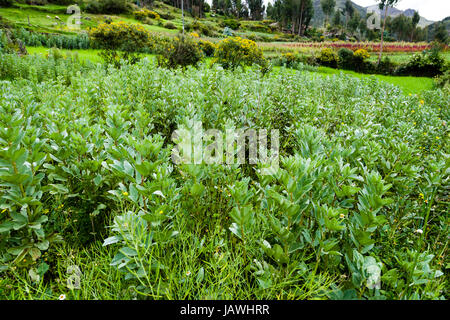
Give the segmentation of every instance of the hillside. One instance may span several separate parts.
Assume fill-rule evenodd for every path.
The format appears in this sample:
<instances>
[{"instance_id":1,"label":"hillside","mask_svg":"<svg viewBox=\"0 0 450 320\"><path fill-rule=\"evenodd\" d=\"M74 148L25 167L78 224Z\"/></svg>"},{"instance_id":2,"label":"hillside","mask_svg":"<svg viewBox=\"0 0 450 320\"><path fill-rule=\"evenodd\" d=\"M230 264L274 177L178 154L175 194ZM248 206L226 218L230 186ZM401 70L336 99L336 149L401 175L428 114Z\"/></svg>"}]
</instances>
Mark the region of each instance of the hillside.
<instances>
[{"instance_id":1,"label":"hillside","mask_svg":"<svg viewBox=\"0 0 450 320\"><path fill-rule=\"evenodd\" d=\"M323 12L321 7L320 0L314 0L314 17L312 21L313 25L317 27L323 26L325 16ZM365 7L353 3L353 6L358 13L363 17L367 14L368 11L374 11L384 17L384 14L377 5ZM412 17L415 10L411 9L403 10L405 11L395 8L389 8L388 13L389 16L394 17L403 14L408 17ZM418 26L423 28L434 23L434 21L429 20L421 16ZM343 9L345 4L346 0L336 0L336 8Z\"/></svg>"},{"instance_id":2,"label":"hillside","mask_svg":"<svg viewBox=\"0 0 450 320\"><path fill-rule=\"evenodd\" d=\"M321 7L320 0L314 0L313 4L314 6L314 17L312 21L312 24L317 27L319 27L323 26L325 16L323 12ZM354 3L353 2L353 6L358 13L362 16L366 16L366 12L365 8ZM338 8L343 9L345 4L346 0L336 0L336 8Z\"/></svg>"},{"instance_id":3,"label":"hillside","mask_svg":"<svg viewBox=\"0 0 450 320\"><path fill-rule=\"evenodd\" d=\"M408 17L412 17L414 14L415 10L411 9L403 10L405 11L395 8L389 8L388 11L388 16L393 17L394 17L398 16L402 14ZM378 13L379 15L383 17L384 16L384 12L383 11L379 9L378 5L372 5L374 6L369 6L365 8L365 12L369 12L367 11L373 12L373 11ZM425 27L435 22L433 21L427 20L427 19L421 16L421 18L418 24L419 27Z\"/></svg>"},{"instance_id":4,"label":"hillside","mask_svg":"<svg viewBox=\"0 0 450 320\"><path fill-rule=\"evenodd\" d=\"M434 38L435 31L437 27L440 23L444 23L445 26L448 34L449 34L450 37L450 16L448 17L447 17L441 21L432 23L426 27L427 33L427 40L430 41Z\"/></svg>"}]
</instances>

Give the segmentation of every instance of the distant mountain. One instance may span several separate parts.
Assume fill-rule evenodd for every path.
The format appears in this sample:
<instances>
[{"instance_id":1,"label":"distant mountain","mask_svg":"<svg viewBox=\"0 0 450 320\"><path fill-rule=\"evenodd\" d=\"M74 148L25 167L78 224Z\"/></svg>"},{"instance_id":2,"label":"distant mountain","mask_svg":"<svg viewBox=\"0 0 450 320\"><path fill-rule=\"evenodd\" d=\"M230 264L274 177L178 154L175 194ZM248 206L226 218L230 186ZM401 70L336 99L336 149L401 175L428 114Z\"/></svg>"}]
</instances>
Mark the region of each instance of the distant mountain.
<instances>
[{"instance_id":1,"label":"distant mountain","mask_svg":"<svg viewBox=\"0 0 450 320\"><path fill-rule=\"evenodd\" d=\"M404 11L399 9L390 7L387 12L388 16L393 17L394 17L398 16L402 14L408 17L412 17L414 14L415 10L411 9L404 10ZM367 12L374 12L378 13L381 17L384 17L384 10L380 10L378 5L373 5L365 8L366 13ZM423 28L433 23L435 22L433 21L427 20L427 19L421 16L418 26Z\"/></svg>"},{"instance_id":2,"label":"distant mountain","mask_svg":"<svg viewBox=\"0 0 450 320\"><path fill-rule=\"evenodd\" d=\"M448 17L447 17L441 21L435 22L431 24L426 27L427 35L427 40L430 41L434 39L435 30L440 23L442 23L445 25L447 32L449 35L450 37L450 16Z\"/></svg>"},{"instance_id":3,"label":"distant mountain","mask_svg":"<svg viewBox=\"0 0 450 320\"><path fill-rule=\"evenodd\" d=\"M313 0L314 12L314 16L312 20L312 24L317 27L323 26L325 18L325 15L322 10L321 5L321 1L319 0ZM364 7L358 5L352 2L352 4L356 11L358 11L363 18L366 14L366 11ZM345 5L346 0L336 0L336 8L334 9L338 8L343 9Z\"/></svg>"},{"instance_id":4,"label":"distant mountain","mask_svg":"<svg viewBox=\"0 0 450 320\"><path fill-rule=\"evenodd\" d=\"M323 26L325 18L324 14L321 7L320 0L313 0L314 12L314 16L312 20L312 24L317 27ZM360 6L352 2L352 4L356 11L358 11L361 17L365 17L368 11L373 11L377 12L380 16L384 17L384 10L382 13L377 4L376 5L365 7ZM395 17L402 14L409 17L413 16L415 10L411 9L404 10L400 10L396 8L388 8L388 16ZM434 23L434 21L430 21L423 17L422 16L417 26L425 27ZM346 0L336 0L336 8L343 9L345 5Z\"/></svg>"}]
</instances>

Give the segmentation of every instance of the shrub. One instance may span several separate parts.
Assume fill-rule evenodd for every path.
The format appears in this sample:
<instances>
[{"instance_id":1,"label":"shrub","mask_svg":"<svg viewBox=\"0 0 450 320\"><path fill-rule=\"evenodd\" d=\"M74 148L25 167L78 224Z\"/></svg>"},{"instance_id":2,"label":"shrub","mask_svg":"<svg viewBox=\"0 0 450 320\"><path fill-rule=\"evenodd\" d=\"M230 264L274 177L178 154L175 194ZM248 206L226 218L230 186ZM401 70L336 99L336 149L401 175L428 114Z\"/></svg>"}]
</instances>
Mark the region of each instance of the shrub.
<instances>
[{"instance_id":1,"label":"shrub","mask_svg":"<svg viewBox=\"0 0 450 320\"><path fill-rule=\"evenodd\" d=\"M145 48L150 47L154 45L151 34L141 25L129 25L122 21L109 24L103 23L90 31L90 36L92 40L99 48L103 49L100 55L104 58L105 62L116 66L120 66L120 60L124 59L132 64L136 62L140 59L138 52L143 52Z\"/></svg>"},{"instance_id":2,"label":"shrub","mask_svg":"<svg viewBox=\"0 0 450 320\"><path fill-rule=\"evenodd\" d=\"M445 61L439 53L439 51L434 49L435 50L426 51L419 54L415 54L407 63L401 66L396 70L396 74L401 75L417 76L430 77L434 77L442 74L445 66Z\"/></svg>"},{"instance_id":3,"label":"shrub","mask_svg":"<svg viewBox=\"0 0 450 320\"><path fill-rule=\"evenodd\" d=\"M191 37L187 36L182 36L180 37L176 37L171 41L161 48L159 53L157 57L158 65L163 67L170 68L175 68L180 67L185 68L190 65L196 66L203 56L202 52L197 44Z\"/></svg>"},{"instance_id":4,"label":"shrub","mask_svg":"<svg viewBox=\"0 0 450 320\"><path fill-rule=\"evenodd\" d=\"M245 28L251 31L258 32L268 33L272 31L271 30L268 26L259 23L257 24L250 24Z\"/></svg>"},{"instance_id":5,"label":"shrub","mask_svg":"<svg viewBox=\"0 0 450 320\"><path fill-rule=\"evenodd\" d=\"M165 20L172 20L176 17L169 12L166 13L160 13L160 17Z\"/></svg>"},{"instance_id":6,"label":"shrub","mask_svg":"<svg viewBox=\"0 0 450 320\"><path fill-rule=\"evenodd\" d=\"M214 56L214 62L221 64L225 68L235 69L236 67L257 64L263 67L267 67L267 62L263 55L262 51L254 41L237 37L228 37L218 43Z\"/></svg>"},{"instance_id":7,"label":"shrub","mask_svg":"<svg viewBox=\"0 0 450 320\"><path fill-rule=\"evenodd\" d=\"M369 58L370 58L370 54L364 49L359 49L354 52L354 57L355 59L360 61L364 61Z\"/></svg>"},{"instance_id":8,"label":"shrub","mask_svg":"<svg viewBox=\"0 0 450 320\"><path fill-rule=\"evenodd\" d=\"M196 31L206 36L210 36L214 34L215 28L211 26L208 26L196 20L192 23L190 23L185 26L185 30L189 32L192 31Z\"/></svg>"},{"instance_id":9,"label":"shrub","mask_svg":"<svg viewBox=\"0 0 450 320\"><path fill-rule=\"evenodd\" d=\"M450 66L448 67L447 67L445 72L440 76L435 77L434 82L436 87L441 88L450 88Z\"/></svg>"},{"instance_id":10,"label":"shrub","mask_svg":"<svg viewBox=\"0 0 450 320\"><path fill-rule=\"evenodd\" d=\"M218 47L213 42L204 40L199 40L198 43L198 45L201 50L207 57L211 57L214 55L216 47Z\"/></svg>"},{"instance_id":11,"label":"shrub","mask_svg":"<svg viewBox=\"0 0 450 320\"><path fill-rule=\"evenodd\" d=\"M177 27L171 22L167 22L164 24L164 28L169 29L177 29Z\"/></svg>"},{"instance_id":12,"label":"shrub","mask_svg":"<svg viewBox=\"0 0 450 320\"><path fill-rule=\"evenodd\" d=\"M144 21L149 18L152 19L156 19L156 20L160 19L160 15L156 12L146 9L148 8L144 8L138 11L134 11L133 14L136 19L136 20L143 21Z\"/></svg>"},{"instance_id":13,"label":"shrub","mask_svg":"<svg viewBox=\"0 0 450 320\"><path fill-rule=\"evenodd\" d=\"M281 65L283 65L287 67L292 67L298 63L299 62L300 62L299 58L296 54L288 52L289 53L282 54L281 59L280 58Z\"/></svg>"},{"instance_id":14,"label":"shrub","mask_svg":"<svg viewBox=\"0 0 450 320\"><path fill-rule=\"evenodd\" d=\"M130 9L130 5L128 0L89 0L86 5L85 10L90 13L99 14L103 13L118 14L128 12Z\"/></svg>"},{"instance_id":15,"label":"shrub","mask_svg":"<svg viewBox=\"0 0 450 320\"><path fill-rule=\"evenodd\" d=\"M26 55L27 53L25 46L21 40L17 38L9 28L3 28L5 29L0 29L0 53L17 53L21 55Z\"/></svg>"},{"instance_id":16,"label":"shrub","mask_svg":"<svg viewBox=\"0 0 450 320\"><path fill-rule=\"evenodd\" d=\"M241 24L239 21L232 19L226 19L222 21L221 26L224 27L228 27L234 30L238 30Z\"/></svg>"},{"instance_id":17,"label":"shrub","mask_svg":"<svg viewBox=\"0 0 450 320\"><path fill-rule=\"evenodd\" d=\"M397 65L390 60L389 57L385 56L380 62L378 65L374 65L375 72L381 74L390 75L394 74L395 71L397 67Z\"/></svg>"},{"instance_id":18,"label":"shrub","mask_svg":"<svg viewBox=\"0 0 450 320\"><path fill-rule=\"evenodd\" d=\"M354 52L353 60L354 60L354 70L358 72L370 72L368 71L372 69L372 64L366 61L370 57L370 55L365 49L359 49Z\"/></svg>"},{"instance_id":19,"label":"shrub","mask_svg":"<svg viewBox=\"0 0 450 320\"><path fill-rule=\"evenodd\" d=\"M339 67L343 69L347 69L349 70L353 69L353 66L355 62L354 56L354 52L351 50L346 48L342 48L338 50L339 63Z\"/></svg>"},{"instance_id":20,"label":"shrub","mask_svg":"<svg viewBox=\"0 0 450 320\"><path fill-rule=\"evenodd\" d=\"M325 48L323 49L322 49L318 57L317 58L318 63L324 66L335 68L337 67L339 59L337 54L330 48Z\"/></svg>"}]
</instances>

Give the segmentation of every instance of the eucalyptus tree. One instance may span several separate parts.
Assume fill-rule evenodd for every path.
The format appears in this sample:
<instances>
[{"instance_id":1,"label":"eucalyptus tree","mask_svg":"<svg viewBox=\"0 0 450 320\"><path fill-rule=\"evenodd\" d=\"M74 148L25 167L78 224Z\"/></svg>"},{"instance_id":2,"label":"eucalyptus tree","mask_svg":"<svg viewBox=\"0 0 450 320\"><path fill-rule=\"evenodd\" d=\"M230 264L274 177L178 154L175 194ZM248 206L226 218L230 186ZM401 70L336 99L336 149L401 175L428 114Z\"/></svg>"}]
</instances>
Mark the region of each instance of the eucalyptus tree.
<instances>
[{"instance_id":1,"label":"eucalyptus tree","mask_svg":"<svg viewBox=\"0 0 450 320\"><path fill-rule=\"evenodd\" d=\"M250 10L250 15L253 20L260 20L263 16L265 10L265 6L263 4L263 0L246 0L248 6L249 12Z\"/></svg>"},{"instance_id":2,"label":"eucalyptus tree","mask_svg":"<svg viewBox=\"0 0 450 320\"><path fill-rule=\"evenodd\" d=\"M334 0L321 0L320 2L322 10L325 15L324 26L325 26L325 28L328 23L331 15L333 14L335 6L336 6L336 1Z\"/></svg>"},{"instance_id":3,"label":"eucalyptus tree","mask_svg":"<svg viewBox=\"0 0 450 320\"><path fill-rule=\"evenodd\" d=\"M412 27L411 38L411 42L413 41L414 33L418 24L420 20L420 16L418 12L419 11L414 11L414 13L412 19Z\"/></svg>"},{"instance_id":4,"label":"eucalyptus tree","mask_svg":"<svg viewBox=\"0 0 450 320\"><path fill-rule=\"evenodd\" d=\"M383 25L382 24L381 35L380 50L378 60L378 65L381 61L384 41L384 33L386 25L386 20L388 15L388 11L389 7L393 7L397 4L399 0L378 0L379 2L379 6L380 10L384 10Z\"/></svg>"},{"instance_id":5,"label":"eucalyptus tree","mask_svg":"<svg viewBox=\"0 0 450 320\"><path fill-rule=\"evenodd\" d=\"M354 8L352 2L349 0L345 1L344 10L346 18L345 23L345 24L346 29L350 18L352 18L354 13Z\"/></svg>"}]
</instances>

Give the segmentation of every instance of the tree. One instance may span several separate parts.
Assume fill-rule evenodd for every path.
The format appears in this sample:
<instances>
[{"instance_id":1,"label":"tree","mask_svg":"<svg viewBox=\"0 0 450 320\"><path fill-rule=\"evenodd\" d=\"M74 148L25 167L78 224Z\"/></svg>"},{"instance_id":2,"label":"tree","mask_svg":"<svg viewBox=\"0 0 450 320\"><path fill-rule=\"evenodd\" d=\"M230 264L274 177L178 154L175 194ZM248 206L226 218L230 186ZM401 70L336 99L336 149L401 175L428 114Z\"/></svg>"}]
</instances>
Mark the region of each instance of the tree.
<instances>
[{"instance_id":1,"label":"tree","mask_svg":"<svg viewBox=\"0 0 450 320\"><path fill-rule=\"evenodd\" d=\"M411 38L411 42L413 41L414 33L417 26L420 20L420 16L418 12L419 11L414 11L414 14L412 18L412 27Z\"/></svg>"},{"instance_id":2,"label":"tree","mask_svg":"<svg viewBox=\"0 0 450 320\"><path fill-rule=\"evenodd\" d=\"M381 36L380 49L378 60L378 64L380 64L382 56L383 49L384 33L386 25L386 22L388 10L389 7L393 7L397 4L399 0L378 0L379 2L379 6L380 10L384 10L384 15L383 24L381 32Z\"/></svg>"},{"instance_id":3,"label":"tree","mask_svg":"<svg viewBox=\"0 0 450 320\"><path fill-rule=\"evenodd\" d=\"M352 17L349 21L348 24L348 28L351 33L354 34L358 28L360 24L360 18L359 13L355 12Z\"/></svg>"},{"instance_id":4,"label":"tree","mask_svg":"<svg viewBox=\"0 0 450 320\"><path fill-rule=\"evenodd\" d=\"M434 39L439 42L445 44L447 44L448 40L448 34L445 26L443 22L440 22L436 28L434 36Z\"/></svg>"},{"instance_id":5,"label":"tree","mask_svg":"<svg viewBox=\"0 0 450 320\"><path fill-rule=\"evenodd\" d=\"M281 26L286 27L290 27L291 32L294 34L303 35L309 25L314 14L313 4L312 0L275 0L271 9L268 8L268 15L273 19L277 21Z\"/></svg>"},{"instance_id":6,"label":"tree","mask_svg":"<svg viewBox=\"0 0 450 320\"><path fill-rule=\"evenodd\" d=\"M327 22L328 24L329 19L333 12L336 5L336 1L334 0L321 0L320 4L321 4L322 11L323 11L325 15L325 19L324 24L326 28Z\"/></svg>"},{"instance_id":7,"label":"tree","mask_svg":"<svg viewBox=\"0 0 450 320\"><path fill-rule=\"evenodd\" d=\"M344 7L344 10L346 18L345 26L347 29L347 25L349 20L353 15L354 11L354 8L352 2L350 0L346 0Z\"/></svg>"},{"instance_id":8,"label":"tree","mask_svg":"<svg viewBox=\"0 0 450 320\"><path fill-rule=\"evenodd\" d=\"M247 0L248 8L250 11L250 15L253 20L259 20L262 18L265 8L265 7L263 4L263 0Z\"/></svg>"},{"instance_id":9,"label":"tree","mask_svg":"<svg viewBox=\"0 0 450 320\"><path fill-rule=\"evenodd\" d=\"M334 15L333 22L332 21L333 26L337 27L341 26L341 12L338 8L338 10L336 10Z\"/></svg>"}]
</instances>

